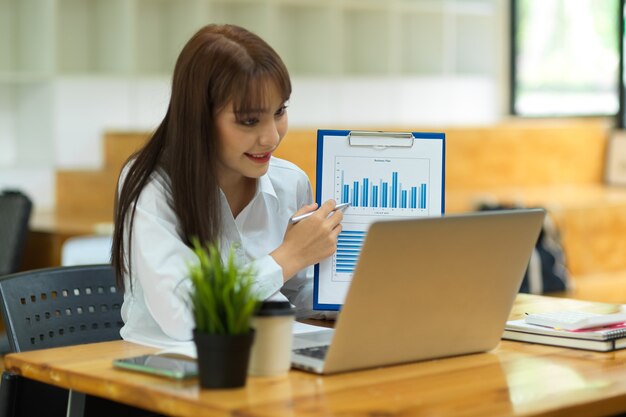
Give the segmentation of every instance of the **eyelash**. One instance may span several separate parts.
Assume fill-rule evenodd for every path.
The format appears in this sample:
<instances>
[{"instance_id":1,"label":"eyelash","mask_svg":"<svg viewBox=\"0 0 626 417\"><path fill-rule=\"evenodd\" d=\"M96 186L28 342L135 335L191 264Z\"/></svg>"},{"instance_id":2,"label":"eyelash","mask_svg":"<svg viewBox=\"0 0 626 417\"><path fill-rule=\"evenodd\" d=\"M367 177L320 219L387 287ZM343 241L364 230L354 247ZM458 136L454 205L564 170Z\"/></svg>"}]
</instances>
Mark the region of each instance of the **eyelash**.
<instances>
[{"instance_id":1,"label":"eyelash","mask_svg":"<svg viewBox=\"0 0 626 417\"><path fill-rule=\"evenodd\" d=\"M248 119L245 119L240 121L239 123L244 126L249 127L251 127L258 123L260 121L256 118L252 118Z\"/></svg>"},{"instance_id":2,"label":"eyelash","mask_svg":"<svg viewBox=\"0 0 626 417\"><path fill-rule=\"evenodd\" d=\"M251 127L255 125L259 122L259 118L250 118L248 119L244 119L239 122L242 125L247 127ZM288 106L287 105L283 105L275 112L274 116L277 117L282 117L285 113Z\"/></svg>"},{"instance_id":3,"label":"eyelash","mask_svg":"<svg viewBox=\"0 0 626 417\"><path fill-rule=\"evenodd\" d=\"M288 106L286 105L284 105L280 107L275 114L275 116L280 116L284 115L286 111Z\"/></svg>"}]
</instances>

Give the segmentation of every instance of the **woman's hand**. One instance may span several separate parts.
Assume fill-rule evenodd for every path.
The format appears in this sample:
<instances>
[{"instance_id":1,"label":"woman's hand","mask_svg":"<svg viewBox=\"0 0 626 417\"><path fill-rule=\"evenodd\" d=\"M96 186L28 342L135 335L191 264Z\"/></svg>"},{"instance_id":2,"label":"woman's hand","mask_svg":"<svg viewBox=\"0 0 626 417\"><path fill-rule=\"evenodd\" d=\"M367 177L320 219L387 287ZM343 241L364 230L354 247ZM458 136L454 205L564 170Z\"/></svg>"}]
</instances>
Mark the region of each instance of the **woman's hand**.
<instances>
[{"instance_id":1,"label":"woman's hand","mask_svg":"<svg viewBox=\"0 0 626 417\"><path fill-rule=\"evenodd\" d=\"M335 200L327 200L316 212L317 204L308 205L303 207L294 214L295 216L315 211L312 215L295 224L288 226L283 242L271 255L282 268L285 281L290 278L303 268L317 263L331 255L337 250L337 238L342 229L343 212L341 210L333 211L336 205Z\"/></svg>"}]
</instances>

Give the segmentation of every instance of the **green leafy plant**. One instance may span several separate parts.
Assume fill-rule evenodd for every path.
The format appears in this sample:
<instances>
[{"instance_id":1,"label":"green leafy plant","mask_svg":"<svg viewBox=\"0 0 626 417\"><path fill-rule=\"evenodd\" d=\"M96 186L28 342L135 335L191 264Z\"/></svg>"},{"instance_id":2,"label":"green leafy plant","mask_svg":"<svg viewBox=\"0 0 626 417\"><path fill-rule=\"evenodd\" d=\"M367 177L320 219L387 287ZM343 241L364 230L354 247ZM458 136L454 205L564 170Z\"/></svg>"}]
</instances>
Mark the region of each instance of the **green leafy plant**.
<instances>
[{"instance_id":1,"label":"green leafy plant","mask_svg":"<svg viewBox=\"0 0 626 417\"><path fill-rule=\"evenodd\" d=\"M253 269L240 267L235 261L234 248L230 248L226 263L223 262L220 252L219 247L213 244L201 245L197 239L193 239L193 249L199 260L198 264L189 266L190 277L192 284L192 288L190 292L190 300L197 331L213 334L243 334L250 331L250 320L258 305L259 301L253 290Z\"/></svg>"}]
</instances>

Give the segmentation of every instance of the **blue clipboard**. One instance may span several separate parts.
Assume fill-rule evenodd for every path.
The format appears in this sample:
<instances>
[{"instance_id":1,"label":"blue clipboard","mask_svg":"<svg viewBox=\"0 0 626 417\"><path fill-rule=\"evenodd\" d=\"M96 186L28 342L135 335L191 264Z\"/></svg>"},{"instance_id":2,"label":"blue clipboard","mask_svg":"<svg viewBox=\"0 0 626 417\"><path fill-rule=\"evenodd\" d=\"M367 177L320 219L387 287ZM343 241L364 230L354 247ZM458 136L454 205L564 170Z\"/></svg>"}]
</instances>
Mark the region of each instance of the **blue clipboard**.
<instances>
[{"instance_id":1,"label":"blue clipboard","mask_svg":"<svg viewBox=\"0 0 626 417\"><path fill-rule=\"evenodd\" d=\"M337 130L318 130L317 138L316 185L316 202L320 205L329 198L323 185L330 182L329 175L333 175L334 198L339 202L351 202L351 208L356 206L362 212L372 211L385 212L407 212L410 217L413 210L417 213L412 216L423 215L428 196L425 184L423 188L415 186L403 191L398 185L398 173L394 172L391 180L387 183L380 180L378 186L364 178L360 181L348 181L344 184L344 171L338 171L343 159L350 163L350 159L364 152L383 155L393 151L394 157L385 159L390 164L410 164L412 160L422 159L416 155L427 141L437 158L441 157L441 170L436 172L431 168L430 174L437 179L434 183L442 186L433 195L441 194L440 200L433 205L437 209L428 215L443 215L445 211L445 134L430 132L393 132ZM314 285L313 310L339 311L343 302L328 302L326 297L322 297L322 286L328 282L328 262L332 262L337 276L351 276L350 270L359 258L355 250L342 250L341 233L338 245L338 251L332 258L314 266ZM347 291L350 281L346 278L346 283L341 282L337 283L339 292ZM369 155L363 159L365 164L374 161L378 162L377 157ZM365 237L366 232L344 232L354 233L361 242ZM326 151L339 153L330 160ZM338 144L342 147L342 151L335 151ZM396 157L403 154L410 155L406 158ZM329 174L330 170L337 171L333 174ZM371 220L371 216L364 216ZM320 274L324 274L323 280Z\"/></svg>"}]
</instances>

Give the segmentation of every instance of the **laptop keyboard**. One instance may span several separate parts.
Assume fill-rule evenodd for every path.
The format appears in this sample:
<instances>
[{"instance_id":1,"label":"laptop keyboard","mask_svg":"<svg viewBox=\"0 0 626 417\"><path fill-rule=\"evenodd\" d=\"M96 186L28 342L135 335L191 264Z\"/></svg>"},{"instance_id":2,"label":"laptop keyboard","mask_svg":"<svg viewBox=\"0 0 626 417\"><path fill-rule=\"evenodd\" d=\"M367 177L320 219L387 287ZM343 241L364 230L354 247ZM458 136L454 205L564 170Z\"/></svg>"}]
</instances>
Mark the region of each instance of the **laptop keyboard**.
<instances>
[{"instance_id":1,"label":"laptop keyboard","mask_svg":"<svg viewBox=\"0 0 626 417\"><path fill-rule=\"evenodd\" d=\"M318 359L324 359L328 350L329 345L322 346L317 346L305 348L295 349L294 353Z\"/></svg>"}]
</instances>

